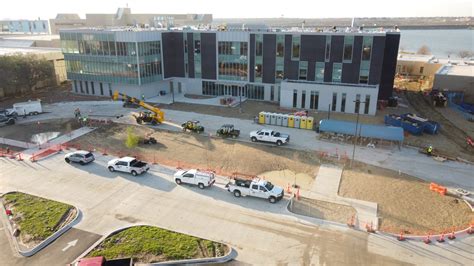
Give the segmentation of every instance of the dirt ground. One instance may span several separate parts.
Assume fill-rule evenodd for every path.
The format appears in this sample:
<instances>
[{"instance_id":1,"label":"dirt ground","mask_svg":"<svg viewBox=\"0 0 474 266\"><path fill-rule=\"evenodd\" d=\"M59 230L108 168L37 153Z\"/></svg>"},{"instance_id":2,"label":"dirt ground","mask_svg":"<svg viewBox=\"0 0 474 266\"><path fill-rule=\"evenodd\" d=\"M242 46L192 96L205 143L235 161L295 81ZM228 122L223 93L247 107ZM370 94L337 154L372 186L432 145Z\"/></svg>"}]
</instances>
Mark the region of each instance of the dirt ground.
<instances>
[{"instance_id":1,"label":"dirt ground","mask_svg":"<svg viewBox=\"0 0 474 266\"><path fill-rule=\"evenodd\" d=\"M263 177L273 183L286 189L288 187L288 183L291 187L296 181L296 185L303 190L310 190L315 179L315 177L319 169L319 165L315 165L316 171L311 175L303 173L296 173L288 169L284 170L276 171L272 171L259 174L259 176ZM290 189L294 190L293 188Z\"/></svg>"},{"instance_id":2,"label":"dirt ground","mask_svg":"<svg viewBox=\"0 0 474 266\"><path fill-rule=\"evenodd\" d=\"M0 128L0 137L8 138L21 141L29 142L33 141L31 139L32 135L47 132L60 132L60 135L67 133L80 127L79 123L73 119L61 119L57 120L50 120L42 121L39 123L17 124Z\"/></svg>"},{"instance_id":3,"label":"dirt ground","mask_svg":"<svg viewBox=\"0 0 474 266\"><path fill-rule=\"evenodd\" d=\"M149 134L157 139L158 145L146 145L142 144L132 149L127 149L124 144L126 137L126 126L114 124L99 129L72 142L74 144L79 144L82 149L96 149L102 153L106 148L108 153L119 155L133 155L149 162L155 161L162 164L187 168L211 169L223 174L228 175L237 172L256 175L270 171L287 169L297 173L305 173L313 177L319 166L315 164L318 154L271 146L250 144L228 140L210 138L204 135L199 135L191 133L177 133L151 129L146 127L133 126L135 134L142 137ZM286 182L293 182L293 178Z\"/></svg>"},{"instance_id":4,"label":"dirt ground","mask_svg":"<svg viewBox=\"0 0 474 266\"><path fill-rule=\"evenodd\" d=\"M351 217L356 214L356 210L352 207L334 203L329 202L310 199L301 197L300 200L294 201L292 207L290 207L292 212L298 214L312 217L336 222L341 223L347 223L348 221L347 217Z\"/></svg>"},{"instance_id":5,"label":"dirt ground","mask_svg":"<svg viewBox=\"0 0 474 266\"><path fill-rule=\"evenodd\" d=\"M378 167L358 164L354 170L344 169L339 190L339 195L346 197L375 202L379 204L378 214L381 218L380 228L384 231L399 233L402 229L408 233L425 234L429 232L441 233L443 231L450 230L454 227L460 227L467 228L470 221L474 218L474 214L464 202L449 196L443 196L429 190L429 183L416 178Z\"/></svg>"},{"instance_id":6,"label":"dirt ground","mask_svg":"<svg viewBox=\"0 0 474 266\"><path fill-rule=\"evenodd\" d=\"M4 97L0 97L0 108L11 108L14 103L40 99L44 103L52 103L68 101L82 101L105 100L110 100L110 97L102 97L94 96L78 95L71 93L71 85L66 84L61 86L44 88L23 95Z\"/></svg>"}]
</instances>

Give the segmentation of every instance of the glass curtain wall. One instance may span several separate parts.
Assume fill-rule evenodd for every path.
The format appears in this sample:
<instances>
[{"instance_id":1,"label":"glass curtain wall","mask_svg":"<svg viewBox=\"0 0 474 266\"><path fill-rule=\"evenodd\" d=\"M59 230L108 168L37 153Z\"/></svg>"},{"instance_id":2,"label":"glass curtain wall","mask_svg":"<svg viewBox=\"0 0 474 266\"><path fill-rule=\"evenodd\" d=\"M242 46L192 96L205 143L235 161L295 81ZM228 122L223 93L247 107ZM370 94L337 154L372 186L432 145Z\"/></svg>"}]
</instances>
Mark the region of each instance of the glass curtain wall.
<instances>
[{"instance_id":1,"label":"glass curtain wall","mask_svg":"<svg viewBox=\"0 0 474 266\"><path fill-rule=\"evenodd\" d=\"M285 36L280 34L276 36L276 71L275 75L277 83L281 82L284 78L284 50Z\"/></svg>"},{"instance_id":2,"label":"glass curtain wall","mask_svg":"<svg viewBox=\"0 0 474 266\"><path fill-rule=\"evenodd\" d=\"M233 80L248 81L248 60L247 56L248 52L248 42L229 42L225 41L223 42L218 42L218 53L219 75L219 80Z\"/></svg>"},{"instance_id":3,"label":"glass curtain wall","mask_svg":"<svg viewBox=\"0 0 474 266\"><path fill-rule=\"evenodd\" d=\"M262 82L263 72L263 35L261 34L256 34L255 37L255 68L254 70L255 82L260 83Z\"/></svg>"}]
</instances>

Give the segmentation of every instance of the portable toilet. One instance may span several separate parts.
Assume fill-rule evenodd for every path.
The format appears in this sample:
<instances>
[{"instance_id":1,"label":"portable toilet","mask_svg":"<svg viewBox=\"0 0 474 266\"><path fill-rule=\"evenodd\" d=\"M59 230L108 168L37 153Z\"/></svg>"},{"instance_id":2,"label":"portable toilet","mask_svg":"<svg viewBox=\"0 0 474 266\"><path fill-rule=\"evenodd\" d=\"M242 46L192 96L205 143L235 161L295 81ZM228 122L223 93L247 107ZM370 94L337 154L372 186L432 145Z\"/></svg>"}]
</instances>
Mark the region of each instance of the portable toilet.
<instances>
[{"instance_id":1,"label":"portable toilet","mask_svg":"<svg viewBox=\"0 0 474 266\"><path fill-rule=\"evenodd\" d=\"M289 116L285 114L282 114L282 126L284 127L288 127L288 120Z\"/></svg>"},{"instance_id":2,"label":"portable toilet","mask_svg":"<svg viewBox=\"0 0 474 266\"><path fill-rule=\"evenodd\" d=\"M298 128L300 127L300 123L301 117L299 116L294 116L294 128Z\"/></svg>"},{"instance_id":3,"label":"portable toilet","mask_svg":"<svg viewBox=\"0 0 474 266\"><path fill-rule=\"evenodd\" d=\"M293 128L294 126L294 115L288 115L288 127L289 127Z\"/></svg>"},{"instance_id":4,"label":"portable toilet","mask_svg":"<svg viewBox=\"0 0 474 266\"><path fill-rule=\"evenodd\" d=\"M258 120L259 124L265 124L265 112L260 112L259 114L259 118Z\"/></svg>"},{"instance_id":5,"label":"portable toilet","mask_svg":"<svg viewBox=\"0 0 474 266\"><path fill-rule=\"evenodd\" d=\"M313 117L307 117L307 122L306 129L312 130L313 129L314 119Z\"/></svg>"},{"instance_id":6,"label":"portable toilet","mask_svg":"<svg viewBox=\"0 0 474 266\"><path fill-rule=\"evenodd\" d=\"M307 123L307 118L306 116L302 116L300 119L300 128L302 129L306 129Z\"/></svg>"},{"instance_id":7,"label":"portable toilet","mask_svg":"<svg viewBox=\"0 0 474 266\"><path fill-rule=\"evenodd\" d=\"M268 124L272 125L276 125L276 114L274 113L270 113L270 123Z\"/></svg>"},{"instance_id":8,"label":"portable toilet","mask_svg":"<svg viewBox=\"0 0 474 266\"><path fill-rule=\"evenodd\" d=\"M264 112L265 120L265 124L270 124L271 121L270 116L271 118L271 113L268 112Z\"/></svg>"},{"instance_id":9,"label":"portable toilet","mask_svg":"<svg viewBox=\"0 0 474 266\"><path fill-rule=\"evenodd\" d=\"M278 126L282 126L282 122L283 114L276 114L276 125Z\"/></svg>"}]
</instances>

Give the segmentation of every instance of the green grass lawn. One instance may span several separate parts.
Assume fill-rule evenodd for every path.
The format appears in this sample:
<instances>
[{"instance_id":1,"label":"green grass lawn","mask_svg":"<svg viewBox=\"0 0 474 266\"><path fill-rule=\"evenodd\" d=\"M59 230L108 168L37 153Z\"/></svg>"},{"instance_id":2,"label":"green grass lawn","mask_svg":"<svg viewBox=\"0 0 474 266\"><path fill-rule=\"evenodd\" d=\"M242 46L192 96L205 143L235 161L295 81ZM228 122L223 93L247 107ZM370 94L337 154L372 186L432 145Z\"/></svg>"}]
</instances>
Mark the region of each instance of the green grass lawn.
<instances>
[{"instance_id":1,"label":"green grass lawn","mask_svg":"<svg viewBox=\"0 0 474 266\"><path fill-rule=\"evenodd\" d=\"M132 257L136 260L146 263L161 261L186 259L221 256L224 255L226 246L222 244L179 233L151 226L135 226L120 232L107 238L88 255L88 257L103 256L107 259L127 258Z\"/></svg>"},{"instance_id":2,"label":"green grass lawn","mask_svg":"<svg viewBox=\"0 0 474 266\"><path fill-rule=\"evenodd\" d=\"M30 239L38 241L44 240L58 230L59 225L63 216L68 213L72 206L62 203L18 192L7 194L3 197L5 205L12 209L15 220L19 226L21 236L28 235Z\"/></svg>"}]
</instances>

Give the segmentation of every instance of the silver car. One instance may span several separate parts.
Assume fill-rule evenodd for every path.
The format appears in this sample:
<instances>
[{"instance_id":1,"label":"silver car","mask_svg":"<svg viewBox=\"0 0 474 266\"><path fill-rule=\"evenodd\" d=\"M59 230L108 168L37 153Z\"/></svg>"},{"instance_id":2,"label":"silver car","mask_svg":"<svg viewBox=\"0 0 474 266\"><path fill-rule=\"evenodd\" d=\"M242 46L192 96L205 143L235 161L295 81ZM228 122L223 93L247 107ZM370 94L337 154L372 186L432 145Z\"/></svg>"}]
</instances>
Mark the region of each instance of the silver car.
<instances>
[{"instance_id":1,"label":"silver car","mask_svg":"<svg viewBox=\"0 0 474 266\"><path fill-rule=\"evenodd\" d=\"M78 151L72 152L65 155L65 161L68 163L74 162L78 163L82 165L89 163L95 160L94 156L91 152L87 151L80 150Z\"/></svg>"}]
</instances>

